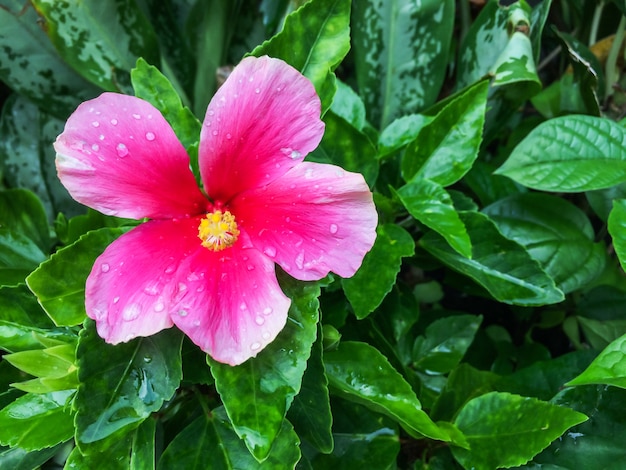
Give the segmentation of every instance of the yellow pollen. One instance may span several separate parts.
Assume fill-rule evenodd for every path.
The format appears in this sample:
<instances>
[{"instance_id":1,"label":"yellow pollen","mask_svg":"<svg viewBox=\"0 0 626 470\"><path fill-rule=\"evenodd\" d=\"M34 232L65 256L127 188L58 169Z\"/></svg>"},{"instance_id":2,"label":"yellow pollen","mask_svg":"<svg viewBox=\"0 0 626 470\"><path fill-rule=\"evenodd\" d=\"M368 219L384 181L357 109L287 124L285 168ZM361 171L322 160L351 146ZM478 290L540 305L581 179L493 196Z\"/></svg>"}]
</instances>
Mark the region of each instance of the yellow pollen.
<instances>
[{"instance_id":1,"label":"yellow pollen","mask_svg":"<svg viewBox=\"0 0 626 470\"><path fill-rule=\"evenodd\" d=\"M198 228L198 236L202 241L203 246L213 251L220 251L233 245L241 232L237 228L237 224L233 215L228 211L222 212L221 210L217 210L206 214L206 217L202 219Z\"/></svg>"}]
</instances>

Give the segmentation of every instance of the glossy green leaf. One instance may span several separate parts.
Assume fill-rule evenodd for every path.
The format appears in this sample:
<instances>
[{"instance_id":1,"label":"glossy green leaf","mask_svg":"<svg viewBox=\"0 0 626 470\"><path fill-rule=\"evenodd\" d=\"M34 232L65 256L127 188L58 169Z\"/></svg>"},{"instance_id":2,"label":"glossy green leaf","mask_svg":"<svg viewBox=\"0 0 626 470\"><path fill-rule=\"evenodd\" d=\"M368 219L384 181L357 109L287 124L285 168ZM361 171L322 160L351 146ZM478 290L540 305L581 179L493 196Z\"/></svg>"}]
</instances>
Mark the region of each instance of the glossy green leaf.
<instances>
[{"instance_id":1,"label":"glossy green leaf","mask_svg":"<svg viewBox=\"0 0 626 470\"><path fill-rule=\"evenodd\" d=\"M422 128L432 121L433 117L420 114L413 114L398 118L388 125L380 134L378 142L379 152L380 159L385 157L413 142L419 134Z\"/></svg>"},{"instance_id":2,"label":"glossy green leaf","mask_svg":"<svg viewBox=\"0 0 626 470\"><path fill-rule=\"evenodd\" d=\"M350 48L350 16L351 2L347 0L311 0L286 18L281 32L253 50L251 54L258 57L264 55L280 58L300 71L311 80L322 102L322 111L328 109L331 105L336 88L335 77L333 71L346 55Z\"/></svg>"},{"instance_id":3,"label":"glossy green leaf","mask_svg":"<svg viewBox=\"0 0 626 470\"><path fill-rule=\"evenodd\" d=\"M45 30L63 60L86 79L99 87L109 91L129 91L129 72L138 57L142 57L151 63L156 63L158 56L157 40L153 29L135 2L122 2L104 5L99 0L85 0L78 3L71 3L67 0L33 0L33 5L45 20Z\"/></svg>"},{"instance_id":4,"label":"glossy green leaf","mask_svg":"<svg viewBox=\"0 0 626 470\"><path fill-rule=\"evenodd\" d=\"M325 352L325 365L331 391L341 397L364 405L373 410L384 414L395 420L410 434L415 437L425 436L435 440L450 441L448 434L436 425L421 408L421 405L411 387L380 352L366 343L354 342L341 342L337 349Z\"/></svg>"},{"instance_id":5,"label":"glossy green leaf","mask_svg":"<svg viewBox=\"0 0 626 470\"><path fill-rule=\"evenodd\" d=\"M31 470L37 468L41 468L42 465L49 460L60 451L63 444L59 444L59 445L37 451L27 451L19 447L10 447L0 448L0 467L15 470Z\"/></svg>"},{"instance_id":6,"label":"glossy green leaf","mask_svg":"<svg viewBox=\"0 0 626 470\"><path fill-rule=\"evenodd\" d=\"M622 268L626 268L626 199L618 199L613 201L613 208L609 214L608 223L608 229L613 241L614 248Z\"/></svg>"},{"instance_id":7,"label":"glossy green leaf","mask_svg":"<svg viewBox=\"0 0 626 470\"><path fill-rule=\"evenodd\" d=\"M610 187L626 180L626 129L615 122L602 118L580 115L570 115L549 120L539 125L524 138L514 149L507 160L496 172L512 179L525 186L545 191L566 192L579 192Z\"/></svg>"},{"instance_id":8,"label":"glossy green leaf","mask_svg":"<svg viewBox=\"0 0 626 470\"><path fill-rule=\"evenodd\" d=\"M560 469L593 469L620 470L626 458L626 450L623 444L623 437L626 432L626 423L623 418L623 411L626 406L626 391L620 388L601 386L584 386L565 389L554 398L553 403L574 409L589 416L589 420L571 429L560 438L552 443L547 449L535 458L534 462L548 469L553 465Z\"/></svg>"},{"instance_id":9,"label":"glossy green leaf","mask_svg":"<svg viewBox=\"0 0 626 470\"><path fill-rule=\"evenodd\" d=\"M606 222L613 207L613 201L617 199L626 199L626 182L603 190L589 191L585 193L586 198L596 215Z\"/></svg>"},{"instance_id":10,"label":"glossy green leaf","mask_svg":"<svg viewBox=\"0 0 626 470\"><path fill-rule=\"evenodd\" d=\"M542 305L556 303L563 300L563 293L555 285L553 281L521 245L503 236L494 223L485 215L474 212L461 212L460 216L466 227L473 246L473 258L468 259L453 251L442 237L432 232L425 235L420 242L424 249L453 269L471 278L487 289L494 298L501 302L517 305Z\"/></svg>"},{"instance_id":11,"label":"glossy green leaf","mask_svg":"<svg viewBox=\"0 0 626 470\"><path fill-rule=\"evenodd\" d=\"M292 300L287 324L275 340L257 356L235 367L220 363L208 357L216 387L235 430L252 454L260 461L268 456L273 443L280 430L287 412L295 396L300 390L302 380L317 332L316 328L318 317L320 287L315 283L301 283L285 276L280 279L283 290Z\"/></svg>"},{"instance_id":12,"label":"glossy green leaf","mask_svg":"<svg viewBox=\"0 0 626 470\"><path fill-rule=\"evenodd\" d=\"M163 402L170 399L179 385L182 377L181 358L180 354L182 335L178 330L167 330L149 337L137 339L113 346L105 343L97 334L94 322L87 320L84 328L81 332L77 352L80 385L75 399L76 417L76 433L77 443L85 455L90 453L89 444L98 442L97 452L102 451L135 428L153 412L159 410ZM106 365L103 369L103 357Z\"/></svg>"},{"instance_id":13,"label":"glossy green leaf","mask_svg":"<svg viewBox=\"0 0 626 470\"><path fill-rule=\"evenodd\" d=\"M583 211L565 199L544 194L534 193L523 193L499 200L483 210L495 223L503 234L526 248L530 254L555 281L558 288L567 293L586 286L604 270L606 260L604 244L594 242L595 234L589 219Z\"/></svg>"},{"instance_id":14,"label":"glossy green leaf","mask_svg":"<svg viewBox=\"0 0 626 470\"><path fill-rule=\"evenodd\" d=\"M603 349L619 337L626 333L626 319L604 320L599 320L577 316L576 318L581 328L588 343L595 349Z\"/></svg>"},{"instance_id":15,"label":"glossy green leaf","mask_svg":"<svg viewBox=\"0 0 626 470\"><path fill-rule=\"evenodd\" d=\"M46 255L29 236L5 227L0 227L0 286L15 286L24 282L25 278L42 262L46 259Z\"/></svg>"},{"instance_id":16,"label":"glossy green leaf","mask_svg":"<svg viewBox=\"0 0 626 470\"><path fill-rule=\"evenodd\" d=\"M203 414L197 418L177 435L165 450L158 463L158 470L167 470L173 468L183 468L191 470L198 470L210 468L216 470L229 470L242 469L251 470L293 468L300 458L299 443L298 437L288 421L283 421L274 445L265 460L261 462L256 461L234 431L223 408L219 408L207 414Z\"/></svg>"},{"instance_id":17,"label":"glossy green leaf","mask_svg":"<svg viewBox=\"0 0 626 470\"><path fill-rule=\"evenodd\" d=\"M110 439L109 445L105 448L99 449L99 451L87 454L83 454L80 447L74 447L68 457L64 468L68 470L70 469L79 470L90 468L107 468L107 470L130 470L130 460L132 449L132 435L127 435L114 439Z\"/></svg>"},{"instance_id":18,"label":"glossy green leaf","mask_svg":"<svg viewBox=\"0 0 626 470\"><path fill-rule=\"evenodd\" d=\"M412 256L415 250L415 242L408 232L398 225L385 224L377 226L377 237L373 248L366 255L360 268L352 278L342 280L343 289L354 310L356 316L360 319L364 318L377 308L393 287L402 264L402 258Z\"/></svg>"},{"instance_id":19,"label":"glossy green leaf","mask_svg":"<svg viewBox=\"0 0 626 470\"><path fill-rule=\"evenodd\" d=\"M474 339L475 334L482 321L482 316L466 315L455 315L436 320L429 324L425 331L424 336L420 336L416 339L413 349L413 367L430 375L443 374L450 372L461 360Z\"/></svg>"},{"instance_id":20,"label":"glossy green leaf","mask_svg":"<svg viewBox=\"0 0 626 470\"><path fill-rule=\"evenodd\" d=\"M132 450L129 468L131 470L154 470L156 465L156 434L157 418L150 417L142 422L135 432L132 443Z\"/></svg>"},{"instance_id":21,"label":"glossy green leaf","mask_svg":"<svg viewBox=\"0 0 626 470\"><path fill-rule=\"evenodd\" d=\"M605 348L581 374L566 384L568 386L572 386L594 384L603 384L612 385L626 389L626 335L623 335L612 342Z\"/></svg>"},{"instance_id":22,"label":"glossy green leaf","mask_svg":"<svg viewBox=\"0 0 626 470\"><path fill-rule=\"evenodd\" d=\"M369 118L374 126L381 129L400 116L420 111L433 103L438 95L444 79L452 37L455 5L451 0L428 0L420 2L405 0L382 1L378 0L366 0L353 3L353 52L355 57L356 75L360 95L364 97Z\"/></svg>"},{"instance_id":23,"label":"glossy green leaf","mask_svg":"<svg viewBox=\"0 0 626 470\"><path fill-rule=\"evenodd\" d=\"M26 282L37 298L41 305L56 325L67 326L73 326L81 323L85 318L84 295L85 283L95 260L109 244L122 234L126 230L115 228L104 228L86 234L73 244L58 251L42 264L27 278Z\"/></svg>"},{"instance_id":24,"label":"glossy green leaf","mask_svg":"<svg viewBox=\"0 0 626 470\"><path fill-rule=\"evenodd\" d=\"M504 176L492 174L496 168L493 164L480 161L476 161L471 170L464 178L463 181L468 186L478 199L483 207L504 198L527 190Z\"/></svg>"},{"instance_id":25,"label":"glossy green leaf","mask_svg":"<svg viewBox=\"0 0 626 470\"><path fill-rule=\"evenodd\" d=\"M373 186L378 175L378 161L376 157L376 149L367 136L330 110L324 115L325 131L321 144L309 155L308 160L335 164L349 171L362 173L368 185Z\"/></svg>"},{"instance_id":26,"label":"glossy green leaf","mask_svg":"<svg viewBox=\"0 0 626 470\"><path fill-rule=\"evenodd\" d=\"M20 447L26 450L38 450L58 444L71 438L74 431L73 418L70 407L69 401L76 390L68 390L39 394L26 394L0 410L0 444Z\"/></svg>"},{"instance_id":27,"label":"glossy green leaf","mask_svg":"<svg viewBox=\"0 0 626 470\"><path fill-rule=\"evenodd\" d=\"M470 400L461 410L454 422L465 435L472 449L470 450L452 447L453 456L466 468L491 468L510 467L524 464L545 448L568 429L587 420L587 416L568 408L555 405L535 399L506 393L492 392Z\"/></svg>"},{"instance_id":28,"label":"glossy green leaf","mask_svg":"<svg viewBox=\"0 0 626 470\"><path fill-rule=\"evenodd\" d=\"M445 238L452 248L464 257L471 258L472 252L471 242L464 225L455 209L452 199L443 187L433 181L423 178L416 178L397 190L397 194L401 202L413 217Z\"/></svg>"},{"instance_id":29,"label":"glossy green leaf","mask_svg":"<svg viewBox=\"0 0 626 470\"><path fill-rule=\"evenodd\" d=\"M85 80L61 59L38 22L38 16L34 8L27 6L20 0L4 0L0 11L0 80L11 88L57 117L65 117L82 101L94 96L98 93L98 89Z\"/></svg>"},{"instance_id":30,"label":"glossy green leaf","mask_svg":"<svg viewBox=\"0 0 626 470\"><path fill-rule=\"evenodd\" d=\"M287 416L300 438L305 440L322 453L330 453L333 448L333 440L331 430L333 420L330 407L328 387L328 380L325 374L322 353L322 338L321 327L318 326L318 336L311 350L311 355L307 363L307 368L303 377L300 393L296 395Z\"/></svg>"},{"instance_id":31,"label":"glossy green leaf","mask_svg":"<svg viewBox=\"0 0 626 470\"><path fill-rule=\"evenodd\" d=\"M4 359L10 363L15 367L27 373L36 377L45 377L60 378L76 372L76 367L74 366L75 354L75 344L64 344L44 349L40 349L25 351L4 355ZM69 388L76 388L78 383L74 381L74 386Z\"/></svg>"},{"instance_id":32,"label":"glossy green leaf","mask_svg":"<svg viewBox=\"0 0 626 470\"><path fill-rule=\"evenodd\" d=\"M50 229L49 229L44 208L40 200L32 192L22 189L12 189L10 190L0 191L0 227L10 227L12 231L24 235L34 241L42 253L47 253L51 246Z\"/></svg>"},{"instance_id":33,"label":"glossy green leaf","mask_svg":"<svg viewBox=\"0 0 626 470\"><path fill-rule=\"evenodd\" d=\"M422 128L416 138L408 145L402 160L402 176L406 182L418 178L429 179L445 187L457 182L470 170L477 156L482 139L484 119L486 109L488 85L488 81L481 81L458 95L450 102L426 125Z\"/></svg>"},{"instance_id":34,"label":"glossy green leaf","mask_svg":"<svg viewBox=\"0 0 626 470\"><path fill-rule=\"evenodd\" d=\"M338 79L337 84L337 90L334 96L331 107L331 111L336 115L340 117L356 129L362 131L366 124L366 115L365 106L360 96L348 85Z\"/></svg>"}]
</instances>

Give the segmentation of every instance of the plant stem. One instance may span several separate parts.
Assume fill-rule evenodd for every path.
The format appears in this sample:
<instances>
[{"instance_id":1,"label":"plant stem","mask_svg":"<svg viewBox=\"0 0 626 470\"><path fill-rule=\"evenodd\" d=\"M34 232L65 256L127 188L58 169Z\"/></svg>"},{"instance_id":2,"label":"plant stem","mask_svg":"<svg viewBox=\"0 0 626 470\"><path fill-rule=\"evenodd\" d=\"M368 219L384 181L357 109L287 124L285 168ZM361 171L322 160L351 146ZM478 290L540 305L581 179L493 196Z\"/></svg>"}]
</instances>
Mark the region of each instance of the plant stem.
<instances>
[{"instance_id":1,"label":"plant stem","mask_svg":"<svg viewBox=\"0 0 626 470\"><path fill-rule=\"evenodd\" d=\"M626 25L626 17L622 16L607 58L605 73L606 73L605 81L606 79L606 97L613 95L613 84L617 82L618 78L617 67L617 61L622 42L623 42Z\"/></svg>"}]
</instances>

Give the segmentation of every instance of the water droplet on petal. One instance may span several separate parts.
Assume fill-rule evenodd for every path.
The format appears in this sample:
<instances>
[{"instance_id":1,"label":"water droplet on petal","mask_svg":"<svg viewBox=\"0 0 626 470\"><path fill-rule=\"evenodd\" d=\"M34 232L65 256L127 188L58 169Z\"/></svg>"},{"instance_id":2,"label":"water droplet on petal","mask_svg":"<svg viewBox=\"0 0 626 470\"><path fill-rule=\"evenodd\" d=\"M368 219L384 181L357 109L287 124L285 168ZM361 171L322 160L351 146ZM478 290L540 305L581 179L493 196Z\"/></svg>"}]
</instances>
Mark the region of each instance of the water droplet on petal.
<instances>
[{"instance_id":1,"label":"water droplet on petal","mask_svg":"<svg viewBox=\"0 0 626 470\"><path fill-rule=\"evenodd\" d=\"M132 117L137 120L141 119L141 115L139 114L134 113L133 112Z\"/></svg>"},{"instance_id":2,"label":"water droplet on petal","mask_svg":"<svg viewBox=\"0 0 626 470\"><path fill-rule=\"evenodd\" d=\"M250 347L252 351L260 349L261 345L259 342L253 342Z\"/></svg>"},{"instance_id":3,"label":"water droplet on petal","mask_svg":"<svg viewBox=\"0 0 626 470\"><path fill-rule=\"evenodd\" d=\"M255 266L251 264L249 265L247 265L247 270L249 271L253 271L255 268Z\"/></svg>"},{"instance_id":4,"label":"water droplet on petal","mask_svg":"<svg viewBox=\"0 0 626 470\"><path fill-rule=\"evenodd\" d=\"M115 304L117 304L119 302L120 298L121 297L118 296L114 297L113 302Z\"/></svg>"},{"instance_id":5,"label":"water droplet on petal","mask_svg":"<svg viewBox=\"0 0 626 470\"><path fill-rule=\"evenodd\" d=\"M184 292L187 288L186 284L185 284L181 282L179 283L178 284L178 291L180 292Z\"/></svg>"},{"instance_id":6,"label":"water droplet on petal","mask_svg":"<svg viewBox=\"0 0 626 470\"><path fill-rule=\"evenodd\" d=\"M262 335L263 339L267 340L268 339L270 338L270 333L268 332L264 332Z\"/></svg>"},{"instance_id":7,"label":"water droplet on petal","mask_svg":"<svg viewBox=\"0 0 626 470\"><path fill-rule=\"evenodd\" d=\"M106 137L102 134L99 135L99 140L103 141L105 138Z\"/></svg>"},{"instance_id":8,"label":"water droplet on petal","mask_svg":"<svg viewBox=\"0 0 626 470\"><path fill-rule=\"evenodd\" d=\"M120 158L123 158L127 156L129 152L125 144L121 143L119 143L116 148L117 153Z\"/></svg>"},{"instance_id":9,"label":"water droplet on petal","mask_svg":"<svg viewBox=\"0 0 626 470\"><path fill-rule=\"evenodd\" d=\"M268 315L272 313L273 311L274 310L270 307L266 307L263 311L264 316L265 315Z\"/></svg>"},{"instance_id":10,"label":"water droplet on petal","mask_svg":"<svg viewBox=\"0 0 626 470\"><path fill-rule=\"evenodd\" d=\"M115 126L118 124L118 120L114 118L110 120L111 124Z\"/></svg>"},{"instance_id":11,"label":"water droplet on petal","mask_svg":"<svg viewBox=\"0 0 626 470\"><path fill-rule=\"evenodd\" d=\"M256 324L259 325L263 325L265 323L265 319L263 317L257 316L255 319Z\"/></svg>"},{"instance_id":12,"label":"water droplet on petal","mask_svg":"<svg viewBox=\"0 0 626 470\"><path fill-rule=\"evenodd\" d=\"M110 265L107 263L103 263L101 266L101 271L104 273L108 272L110 269Z\"/></svg>"},{"instance_id":13,"label":"water droplet on petal","mask_svg":"<svg viewBox=\"0 0 626 470\"><path fill-rule=\"evenodd\" d=\"M217 130L213 130L212 133L213 136L217 136L218 135L218 131Z\"/></svg>"},{"instance_id":14,"label":"water droplet on petal","mask_svg":"<svg viewBox=\"0 0 626 470\"><path fill-rule=\"evenodd\" d=\"M149 295L157 295L159 292L159 288L157 284L152 284L154 285L147 286L144 290L145 293Z\"/></svg>"},{"instance_id":15,"label":"water droplet on petal","mask_svg":"<svg viewBox=\"0 0 626 470\"><path fill-rule=\"evenodd\" d=\"M194 320L193 322L193 326L196 327L200 326L201 323L200 320Z\"/></svg>"},{"instance_id":16,"label":"water droplet on petal","mask_svg":"<svg viewBox=\"0 0 626 470\"><path fill-rule=\"evenodd\" d=\"M136 319L137 319L141 312L141 307L137 304L130 304L123 309L122 316L123 320L128 321L132 321Z\"/></svg>"},{"instance_id":17,"label":"water droplet on petal","mask_svg":"<svg viewBox=\"0 0 626 470\"><path fill-rule=\"evenodd\" d=\"M256 94L259 94L260 92L260 88L256 88L255 91Z\"/></svg>"},{"instance_id":18,"label":"water droplet on petal","mask_svg":"<svg viewBox=\"0 0 626 470\"><path fill-rule=\"evenodd\" d=\"M146 139L149 141L154 141L155 139L155 134L151 132L147 132L145 135Z\"/></svg>"},{"instance_id":19,"label":"water droplet on petal","mask_svg":"<svg viewBox=\"0 0 626 470\"><path fill-rule=\"evenodd\" d=\"M245 302L242 302L239 307L240 309L240 310L244 311L248 308L247 307Z\"/></svg>"},{"instance_id":20,"label":"water droplet on petal","mask_svg":"<svg viewBox=\"0 0 626 470\"><path fill-rule=\"evenodd\" d=\"M331 224L329 228L331 234L336 234L338 230L338 226L335 224Z\"/></svg>"},{"instance_id":21,"label":"water droplet on petal","mask_svg":"<svg viewBox=\"0 0 626 470\"><path fill-rule=\"evenodd\" d=\"M276 249L273 247L266 247L264 251L264 252L267 256L272 257L272 258L276 256Z\"/></svg>"},{"instance_id":22,"label":"water droplet on petal","mask_svg":"<svg viewBox=\"0 0 626 470\"><path fill-rule=\"evenodd\" d=\"M186 317L187 316L189 312L188 311L184 309L180 309L177 313L178 315L182 317Z\"/></svg>"},{"instance_id":23,"label":"water droplet on petal","mask_svg":"<svg viewBox=\"0 0 626 470\"><path fill-rule=\"evenodd\" d=\"M296 265L298 268L299 269L303 269L304 265L304 252L300 252L297 256L295 260Z\"/></svg>"},{"instance_id":24,"label":"water droplet on petal","mask_svg":"<svg viewBox=\"0 0 626 470\"><path fill-rule=\"evenodd\" d=\"M232 139L232 135L229 133L226 134L226 139L228 140Z\"/></svg>"},{"instance_id":25,"label":"water droplet on petal","mask_svg":"<svg viewBox=\"0 0 626 470\"><path fill-rule=\"evenodd\" d=\"M91 146L92 150L97 151L99 150L99 146L98 144L94 144Z\"/></svg>"},{"instance_id":26,"label":"water droplet on petal","mask_svg":"<svg viewBox=\"0 0 626 470\"><path fill-rule=\"evenodd\" d=\"M96 128L99 127L100 123L97 121L93 121L92 124L92 126Z\"/></svg>"},{"instance_id":27,"label":"water droplet on petal","mask_svg":"<svg viewBox=\"0 0 626 470\"><path fill-rule=\"evenodd\" d=\"M153 308L155 312L161 312L164 310L165 306L162 300L163 299L159 299Z\"/></svg>"},{"instance_id":28,"label":"water droplet on petal","mask_svg":"<svg viewBox=\"0 0 626 470\"><path fill-rule=\"evenodd\" d=\"M164 272L167 274L170 274L174 272L175 270L175 266L173 265L171 265L167 267Z\"/></svg>"}]
</instances>

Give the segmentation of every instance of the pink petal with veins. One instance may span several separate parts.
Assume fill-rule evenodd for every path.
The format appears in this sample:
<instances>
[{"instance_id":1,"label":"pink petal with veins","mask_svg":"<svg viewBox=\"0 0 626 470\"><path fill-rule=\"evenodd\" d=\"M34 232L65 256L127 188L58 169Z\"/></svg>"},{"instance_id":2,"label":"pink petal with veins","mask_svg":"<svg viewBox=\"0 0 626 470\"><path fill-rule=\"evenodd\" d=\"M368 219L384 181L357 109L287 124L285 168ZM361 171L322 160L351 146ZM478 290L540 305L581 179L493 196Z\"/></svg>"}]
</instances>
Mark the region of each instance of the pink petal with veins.
<instances>
[{"instance_id":1,"label":"pink petal with veins","mask_svg":"<svg viewBox=\"0 0 626 470\"><path fill-rule=\"evenodd\" d=\"M218 90L208 107L200 137L199 160L200 170L205 189L210 198L226 203L236 194L244 190L269 183L303 160L306 155L318 146L324 131L324 124L320 119L320 101L311 82L291 66L280 60L267 57L256 58L249 57L242 60L222 86Z\"/></svg>"},{"instance_id":2,"label":"pink petal with veins","mask_svg":"<svg viewBox=\"0 0 626 470\"><path fill-rule=\"evenodd\" d=\"M169 125L157 109L145 101L131 96L105 92L99 97L81 104L68 120L64 130L54 144L57 155L56 163L59 178L75 200L108 215L130 218L167 218L198 214L205 210L207 201L198 188L190 168L187 153Z\"/></svg>"}]
</instances>

